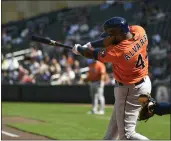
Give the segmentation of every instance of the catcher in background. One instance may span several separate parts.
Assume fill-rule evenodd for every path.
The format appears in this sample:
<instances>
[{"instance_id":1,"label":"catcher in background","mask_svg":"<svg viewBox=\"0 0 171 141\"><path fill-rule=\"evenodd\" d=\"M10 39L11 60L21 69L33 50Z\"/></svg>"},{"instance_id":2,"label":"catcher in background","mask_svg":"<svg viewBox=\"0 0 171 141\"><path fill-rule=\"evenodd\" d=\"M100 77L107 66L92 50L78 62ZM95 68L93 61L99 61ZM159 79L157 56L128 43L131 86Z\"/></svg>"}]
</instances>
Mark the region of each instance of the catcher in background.
<instances>
[{"instance_id":1,"label":"catcher in background","mask_svg":"<svg viewBox=\"0 0 171 141\"><path fill-rule=\"evenodd\" d=\"M149 98L149 101L145 103L143 107L141 108L138 119L140 121L144 120L146 121L150 118L155 114L160 116L168 114L171 114L171 104L164 102L166 103L162 102L164 103L157 103L153 98Z\"/></svg>"},{"instance_id":2,"label":"catcher in background","mask_svg":"<svg viewBox=\"0 0 171 141\"><path fill-rule=\"evenodd\" d=\"M87 113L90 114L98 114L102 115L104 114L105 102L104 91L105 79L106 69L104 64L98 61L96 61L92 59L88 59L89 71L88 70L86 81L90 82L90 91L92 102L92 109ZM98 101L99 103L99 111L98 108Z\"/></svg>"}]
</instances>

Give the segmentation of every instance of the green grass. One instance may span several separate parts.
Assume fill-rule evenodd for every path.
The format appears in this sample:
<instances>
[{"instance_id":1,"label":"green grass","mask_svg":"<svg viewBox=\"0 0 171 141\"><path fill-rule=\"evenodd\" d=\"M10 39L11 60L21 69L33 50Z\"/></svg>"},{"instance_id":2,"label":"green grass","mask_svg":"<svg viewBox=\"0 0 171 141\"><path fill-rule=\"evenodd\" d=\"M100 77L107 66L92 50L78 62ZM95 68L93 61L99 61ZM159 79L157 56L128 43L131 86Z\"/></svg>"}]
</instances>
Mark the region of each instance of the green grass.
<instances>
[{"instance_id":1,"label":"green grass","mask_svg":"<svg viewBox=\"0 0 171 141\"><path fill-rule=\"evenodd\" d=\"M31 123L9 123L9 125L22 130L42 135L55 139L65 140L69 139L76 140L76 139L83 140L91 140L89 139L97 140L102 139L107 128L108 124L112 111L112 107L106 108L106 115L88 115L85 113L90 109L90 105L88 106L79 105L65 104L60 104L26 103L8 103L2 102L2 116L21 116L45 121L47 122L30 124ZM141 133L151 139L158 140L162 140L160 139L166 140L170 139L170 118L169 114L164 116L155 116L146 122L138 122L137 127L137 132Z\"/></svg>"}]
</instances>

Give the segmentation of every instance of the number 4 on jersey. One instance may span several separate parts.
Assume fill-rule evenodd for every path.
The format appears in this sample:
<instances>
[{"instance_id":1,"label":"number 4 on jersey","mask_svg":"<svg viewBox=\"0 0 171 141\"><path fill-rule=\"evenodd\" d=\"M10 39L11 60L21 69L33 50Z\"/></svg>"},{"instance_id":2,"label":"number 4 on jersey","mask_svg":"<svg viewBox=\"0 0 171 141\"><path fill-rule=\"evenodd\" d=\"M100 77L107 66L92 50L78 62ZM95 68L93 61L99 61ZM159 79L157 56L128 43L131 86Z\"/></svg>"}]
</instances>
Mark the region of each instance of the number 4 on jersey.
<instances>
[{"instance_id":1,"label":"number 4 on jersey","mask_svg":"<svg viewBox=\"0 0 171 141\"><path fill-rule=\"evenodd\" d=\"M144 62L142 58L141 54L139 54L138 59L136 64L136 68L142 67L142 69L145 67Z\"/></svg>"}]
</instances>

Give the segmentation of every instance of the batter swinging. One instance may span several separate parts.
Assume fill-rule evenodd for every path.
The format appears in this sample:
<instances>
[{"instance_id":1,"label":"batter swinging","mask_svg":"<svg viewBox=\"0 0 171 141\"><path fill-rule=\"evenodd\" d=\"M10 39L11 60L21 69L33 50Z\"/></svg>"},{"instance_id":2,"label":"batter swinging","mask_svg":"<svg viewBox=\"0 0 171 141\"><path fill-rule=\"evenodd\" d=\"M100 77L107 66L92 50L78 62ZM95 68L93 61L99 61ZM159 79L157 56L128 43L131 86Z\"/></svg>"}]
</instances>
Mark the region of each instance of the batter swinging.
<instances>
[{"instance_id":1,"label":"batter swinging","mask_svg":"<svg viewBox=\"0 0 171 141\"><path fill-rule=\"evenodd\" d=\"M100 61L104 63L111 62L112 66L113 74L116 81L116 86L114 89L115 100L115 104L114 108L108 128L105 135L104 139L108 140L115 139L119 136L119 140L137 140L142 139L140 140L149 139L144 136L135 132L135 129L140 109L143 104L149 101L151 90L151 82L148 76L148 59L146 49L147 51L148 39L145 30L141 26L135 25L129 26L124 18L118 17L113 17L105 22L103 26L105 31L101 36L103 39L96 41L87 43L86 45L82 46L80 44L76 44L73 49L73 51L75 54L84 56L88 58L93 58Z\"/></svg>"}]
</instances>

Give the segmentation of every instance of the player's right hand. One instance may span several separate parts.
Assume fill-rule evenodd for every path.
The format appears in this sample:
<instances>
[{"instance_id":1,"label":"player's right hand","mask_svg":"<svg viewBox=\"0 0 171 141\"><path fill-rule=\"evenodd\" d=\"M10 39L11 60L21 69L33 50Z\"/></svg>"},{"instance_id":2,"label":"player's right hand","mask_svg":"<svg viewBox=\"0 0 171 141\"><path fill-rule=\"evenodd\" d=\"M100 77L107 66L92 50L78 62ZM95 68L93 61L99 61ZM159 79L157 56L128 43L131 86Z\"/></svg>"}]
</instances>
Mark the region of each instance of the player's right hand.
<instances>
[{"instance_id":1,"label":"player's right hand","mask_svg":"<svg viewBox=\"0 0 171 141\"><path fill-rule=\"evenodd\" d=\"M88 48L92 48L92 46L90 42L89 42L84 45L83 46L83 47Z\"/></svg>"}]
</instances>

